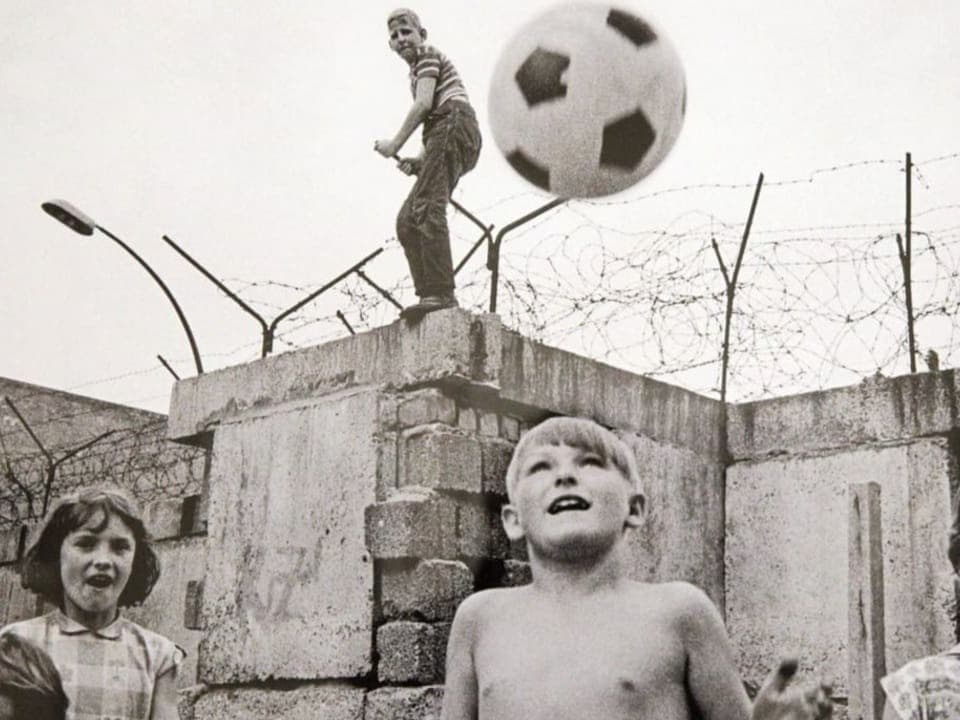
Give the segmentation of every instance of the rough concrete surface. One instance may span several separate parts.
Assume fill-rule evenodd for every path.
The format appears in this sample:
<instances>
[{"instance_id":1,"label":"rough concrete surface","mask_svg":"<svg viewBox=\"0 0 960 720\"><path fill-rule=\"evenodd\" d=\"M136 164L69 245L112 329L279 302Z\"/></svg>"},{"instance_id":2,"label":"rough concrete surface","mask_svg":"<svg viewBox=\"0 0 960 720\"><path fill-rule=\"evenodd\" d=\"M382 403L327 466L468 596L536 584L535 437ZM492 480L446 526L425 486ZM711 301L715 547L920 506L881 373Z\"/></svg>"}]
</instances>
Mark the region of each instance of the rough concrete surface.
<instances>
[{"instance_id":1,"label":"rough concrete surface","mask_svg":"<svg viewBox=\"0 0 960 720\"><path fill-rule=\"evenodd\" d=\"M951 457L945 439L934 438L882 447L867 447L834 454L782 457L734 465L727 470L726 613L729 632L739 650L740 667L747 681L761 682L773 660L785 649L798 652L805 667L818 669L842 696L846 689L848 621L847 570L848 484L873 481L881 485L885 619L888 669L895 669L910 659L952 646L952 626L948 613L952 591L951 569L946 557L946 535L950 520Z\"/></svg>"},{"instance_id":2,"label":"rough concrete surface","mask_svg":"<svg viewBox=\"0 0 960 720\"><path fill-rule=\"evenodd\" d=\"M500 322L495 315L475 316L458 308L430 314L414 325L398 321L393 324L310 348L281 354L179 381L174 385L169 414L168 437L186 439L251 408L323 395L344 388L363 385L400 388L430 381L462 378L482 383L495 381L499 373L500 351Z\"/></svg>"},{"instance_id":3,"label":"rough concrete surface","mask_svg":"<svg viewBox=\"0 0 960 720\"><path fill-rule=\"evenodd\" d=\"M371 668L373 565L364 544L364 508L375 500L378 393L360 388L301 404L283 405L224 424L216 432L211 469L204 612L208 630L200 651L200 679L210 684L270 678L292 679L358 677Z\"/></svg>"},{"instance_id":4,"label":"rough concrete surface","mask_svg":"<svg viewBox=\"0 0 960 720\"><path fill-rule=\"evenodd\" d=\"M452 501L431 490L414 486L407 486L394 494L385 501L369 505L365 510L365 537L367 546L374 557L380 559L424 558L453 559L457 554L457 507Z\"/></svg>"},{"instance_id":5,"label":"rough concrete surface","mask_svg":"<svg viewBox=\"0 0 960 720\"><path fill-rule=\"evenodd\" d=\"M0 568L0 627L15 622L33 617L38 614L38 599L35 594L23 588L20 583L20 576L15 565L7 565Z\"/></svg>"},{"instance_id":6,"label":"rough concrete surface","mask_svg":"<svg viewBox=\"0 0 960 720\"><path fill-rule=\"evenodd\" d=\"M480 441L474 436L449 431L444 424L419 428L402 436L403 450L399 481L400 485L415 485L437 489L478 493L482 491L481 454Z\"/></svg>"},{"instance_id":7,"label":"rough concrete surface","mask_svg":"<svg viewBox=\"0 0 960 720\"><path fill-rule=\"evenodd\" d=\"M470 569L463 562L436 560L425 560L412 563L405 563L398 567L384 567L381 576L381 612L385 619L417 619L430 621L451 620L458 604L473 591L474 578Z\"/></svg>"},{"instance_id":8,"label":"rough concrete surface","mask_svg":"<svg viewBox=\"0 0 960 720\"><path fill-rule=\"evenodd\" d=\"M657 441L683 447L712 458L718 456L721 446L720 423L722 405L717 401L695 393L532 341L515 333L503 332L504 355L500 371L500 397L551 413L591 417L603 424L641 433Z\"/></svg>"},{"instance_id":9,"label":"rough concrete surface","mask_svg":"<svg viewBox=\"0 0 960 720\"><path fill-rule=\"evenodd\" d=\"M256 688L214 689L198 696L193 707L193 715L196 720L255 720L364 720L364 689L340 684L323 684L284 688Z\"/></svg>"},{"instance_id":10,"label":"rough concrete surface","mask_svg":"<svg viewBox=\"0 0 960 720\"><path fill-rule=\"evenodd\" d=\"M365 720L439 720L442 705L443 685L431 685L422 687L385 687L367 693L366 703Z\"/></svg>"},{"instance_id":11,"label":"rough concrete surface","mask_svg":"<svg viewBox=\"0 0 960 720\"><path fill-rule=\"evenodd\" d=\"M444 681L445 657L450 627L450 623L429 623L405 621L396 621L384 624L377 629L376 642L379 655L378 676L381 682L426 684Z\"/></svg>"},{"instance_id":12,"label":"rough concrete surface","mask_svg":"<svg viewBox=\"0 0 960 720\"><path fill-rule=\"evenodd\" d=\"M755 458L783 451L795 452L834 448L870 442L900 440L937 433L946 433L960 425L958 405L958 378L956 370L920 373L892 378L872 377L856 385L823 392L814 392L730 406L729 433L730 452L734 459Z\"/></svg>"},{"instance_id":13,"label":"rough concrete surface","mask_svg":"<svg viewBox=\"0 0 960 720\"><path fill-rule=\"evenodd\" d=\"M686 580L701 587L722 610L724 605L723 588L723 467L716 461L711 461L691 451L655 442L648 438L625 432L622 437L635 451L645 502L644 522L640 528L628 530L627 551L632 577L646 581Z\"/></svg>"}]
</instances>

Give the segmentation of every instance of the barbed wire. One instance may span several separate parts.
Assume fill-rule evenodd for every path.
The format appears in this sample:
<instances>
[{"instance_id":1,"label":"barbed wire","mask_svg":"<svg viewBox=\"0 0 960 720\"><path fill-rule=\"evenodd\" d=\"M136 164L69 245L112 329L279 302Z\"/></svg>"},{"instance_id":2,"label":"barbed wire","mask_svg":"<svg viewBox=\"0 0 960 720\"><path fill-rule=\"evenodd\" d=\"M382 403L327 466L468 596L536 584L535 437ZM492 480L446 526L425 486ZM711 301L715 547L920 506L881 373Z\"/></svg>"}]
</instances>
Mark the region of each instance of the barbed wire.
<instances>
[{"instance_id":1,"label":"barbed wire","mask_svg":"<svg viewBox=\"0 0 960 720\"><path fill-rule=\"evenodd\" d=\"M713 239L732 258L742 236L744 219L725 217L703 202L702 191L744 193L750 183L706 183L676 187L624 199L572 201L513 232L501 257L499 313L506 325L532 338L709 394L718 393L725 286L710 243ZM731 327L730 400L741 401L846 384L877 373L896 374L909 368L903 278L896 236L903 232L902 159L874 159L819 168L798 177L769 181L760 200L761 212L772 219L753 228L743 264ZM955 323L959 302L960 205L954 201L960 153L950 153L912 164L921 181L914 197L912 275L915 319L921 354L934 350L942 367L958 360ZM781 204L806 204L797 194L839 180L845 188L894 187L895 202L865 218L840 217L830 222L784 222L777 210L763 210L773 194ZM361 283L354 283L337 298L357 330L394 320L394 310ZM690 195L698 206L685 208L652 227L636 227L607 212L612 208L634 206L667 195ZM282 333L286 347L305 347L344 333L334 313L304 312ZM457 278L462 306L483 311L489 295L489 273L481 265ZM247 281L248 290L281 292L279 283ZM463 243L478 237L475 226L465 226L453 235ZM390 286L398 292L408 289L402 278ZM822 210L810 202L809 212L822 217ZM945 167L954 174L945 179L937 175Z\"/></svg>"},{"instance_id":2,"label":"barbed wire","mask_svg":"<svg viewBox=\"0 0 960 720\"><path fill-rule=\"evenodd\" d=\"M48 492L51 500L94 484L106 484L125 489L142 505L162 498L185 497L200 492L206 453L202 449L170 443L166 438L166 420L119 428L57 464L52 475L48 457L41 452L8 452L6 446L0 441L0 475L3 479L0 494L0 530L6 530L23 522L35 520L43 514L42 499Z\"/></svg>"},{"instance_id":3,"label":"barbed wire","mask_svg":"<svg viewBox=\"0 0 960 720\"><path fill-rule=\"evenodd\" d=\"M729 265L742 241L750 183L700 183L623 198L569 201L512 231L500 254L498 313L506 326L533 339L712 396L720 394L727 287L714 247ZM876 374L892 375L908 371L907 315L900 247L904 234L903 161L880 158L836 165L765 183L741 268L731 322L727 400L738 402L848 384ZM910 271L917 353L932 368L957 366L960 355L960 204L955 199L960 183L960 151L915 162ZM141 501L198 491L203 452L166 443L161 423L144 423L87 448L57 470L57 491L67 491L96 477L128 487ZM275 335L278 350L307 347L393 322L398 311L377 289L354 274L284 320ZM228 279L238 296L267 316L321 286L260 279ZM492 278L480 251L456 278L461 305L472 311L486 311ZM381 257L393 262L388 275L385 262L367 270L392 298L408 296L411 291L398 242L390 238ZM43 478L43 457L36 453L9 454L0 449L10 470L31 489ZM456 252L465 252L481 237L477 225L453 211L449 223ZM254 338L209 356L241 362L260 357L260 339ZM490 214L517 201L541 203L546 196L528 191L469 212L486 223ZM0 524L25 510L13 491L0 493ZM38 420L38 428L58 422L81 422L97 408L84 408ZM731 198L744 201L742 217L730 214ZM150 372L138 370L113 377L118 380ZM73 388L111 382L106 377Z\"/></svg>"}]
</instances>

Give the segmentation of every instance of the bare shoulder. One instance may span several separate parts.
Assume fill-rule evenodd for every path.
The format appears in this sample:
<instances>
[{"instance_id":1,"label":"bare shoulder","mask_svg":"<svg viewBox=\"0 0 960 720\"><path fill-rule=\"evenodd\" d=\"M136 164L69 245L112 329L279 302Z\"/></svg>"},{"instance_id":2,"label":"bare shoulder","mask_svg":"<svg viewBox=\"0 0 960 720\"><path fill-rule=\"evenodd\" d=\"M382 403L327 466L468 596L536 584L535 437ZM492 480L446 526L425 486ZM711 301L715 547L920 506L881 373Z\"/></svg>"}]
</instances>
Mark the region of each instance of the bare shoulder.
<instances>
[{"instance_id":1,"label":"bare shoulder","mask_svg":"<svg viewBox=\"0 0 960 720\"><path fill-rule=\"evenodd\" d=\"M671 619L681 623L693 622L719 614L713 602L705 592L691 583L680 581L671 582L653 583L630 582L630 593L635 603L655 609Z\"/></svg>"},{"instance_id":2,"label":"bare shoulder","mask_svg":"<svg viewBox=\"0 0 960 720\"><path fill-rule=\"evenodd\" d=\"M502 617L516 607L523 592L523 588L496 588L474 592L461 602L456 611L454 623L464 629L476 629L492 618Z\"/></svg>"}]
</instances>

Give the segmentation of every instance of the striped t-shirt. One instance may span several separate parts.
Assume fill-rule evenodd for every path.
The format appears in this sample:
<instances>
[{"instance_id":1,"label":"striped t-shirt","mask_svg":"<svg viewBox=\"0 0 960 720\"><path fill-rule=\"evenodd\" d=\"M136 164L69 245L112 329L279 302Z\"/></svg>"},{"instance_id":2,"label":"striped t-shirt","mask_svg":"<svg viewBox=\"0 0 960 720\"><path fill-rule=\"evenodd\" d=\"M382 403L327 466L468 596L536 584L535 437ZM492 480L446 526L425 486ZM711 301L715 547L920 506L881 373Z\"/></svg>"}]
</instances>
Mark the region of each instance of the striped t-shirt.
<instances>
[{"instance_id":1,"label":"striped t-shirt","mask_svg":"<svg viewBox=\"0 0 960 720\"><path fill-rule=\"evenodd\" d=\"M67 617L58 609L45 615L9 625L2 629L3 634L12 633L46 651L56 666L69 702L66 720L150 720L154 689L157 678L180 664L186 653L170 640L122 617L100 630L91 630Z\"/></svg>"},{"instance_id":2,"label":"striped t-shirt","mask_svg":"<svg viewBox=\"0 0 960 720\"><path fill-rule=\"evenodd\" d=\"M447 101L454 99L469 103L468 97L464 86L454 65L445 55L430 45L422 44L417 49L417 54L410 70L411 91L416 97L416 86L419 78L436 78L436 85L431 110L436 110Z\"/></svg>"}]
</instances>

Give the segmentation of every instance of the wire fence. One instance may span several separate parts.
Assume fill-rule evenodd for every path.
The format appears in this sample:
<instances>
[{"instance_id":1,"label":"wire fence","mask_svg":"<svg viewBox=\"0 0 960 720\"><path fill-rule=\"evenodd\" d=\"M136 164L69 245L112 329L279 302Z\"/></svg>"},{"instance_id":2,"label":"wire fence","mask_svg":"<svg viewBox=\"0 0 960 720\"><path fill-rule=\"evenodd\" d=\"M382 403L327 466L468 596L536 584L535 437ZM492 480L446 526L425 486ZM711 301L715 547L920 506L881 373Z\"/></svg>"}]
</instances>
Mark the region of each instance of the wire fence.
<instances>
[{"instance_id":1,"label":"wire fence","mask_svg":"<svg viewBox=\"0 0 960 720\"><path fill-rule=\"evenodd\" d=\"M531 192L474 209L463 199L450 217L455 263L462 258L456 289L462 307L487 312L493 298L504 325L536 340L735 403L855 383L868 376L952 367L960 361L960 152L918 161L890 158L848 163L784 179L768 174L762 182L689 185L621 199L563 202L541 211L551 199ZM249 361L263 354L306 347L395 321L400 298L411 293L401 247L392 239L332 282L300 285L265 279L228 278L217 284L262 323L264 334L207 357L222 364ZM46 482L58 495L93 481L115 482L144 501L199 492L204 460L202 451L166 443L161 423L119 429L59 464L51 484L50 460L41 453L0 453L7 490L0 493L0 527L39 515L36 498ZM752 198L757 216L747 223Z\"/></svg>"},{"instance_id":2,"label":"wire fence","mask_svg":"<svg viewBox=\"0 0 960 720\"><path fill-rule=\"evenodd\" d=\"M799 178L767 178L758 199L755 222L746 241L743 236L755 182L685 186L620 201L567 201L513 231L498 254L497 312L507 326L537 340L711 395L738 402L849 384L878 373L886 376L957 363L960 255L960 152L906 165L904 159L869 160L815 170ZM336 288L324 308L303 309L277 337L281 346L294 350L395 320L397 309L366 283L350 277ZM458 298L468 310L487 311L491 294L491 270L480 252L458 275ZM533 194L470 211L474 219L450 218L455 252L466 253L481 235L476 219L484 224L503 205L535 207L546 199ZM270 281L233 279L238 293L254 306L281 308L290 294L311 290ZM728 284L742 242L744 251L729 320L726 315ZM410 291L402 275L382 286L395 297ZM391 240L383 256L400 255L399 246ZM907 307L908 286L913 307Z\"/></svg>"},{"instance_id":3,"label":"wire fence","mask_svg":"<svg viewBox=\"0 0 960 720\"><path fill-rule=\"evenodd\" d=\"M155 421L135 426L118 428L101 434L73 447L52 447L36 452L12 452L0 434L0 471L4 486L0 492L0 530L7 530L21 523L32 521L44 516L56 499L82 488L97 484L106 484L123 489L143 505L158 499L185 497L200 492L204 469L205 455L202 449L172 444L166 438L166 421ZM12 430L7 429L3 434L10 435Z\"/></svg>"}]
</instances>

